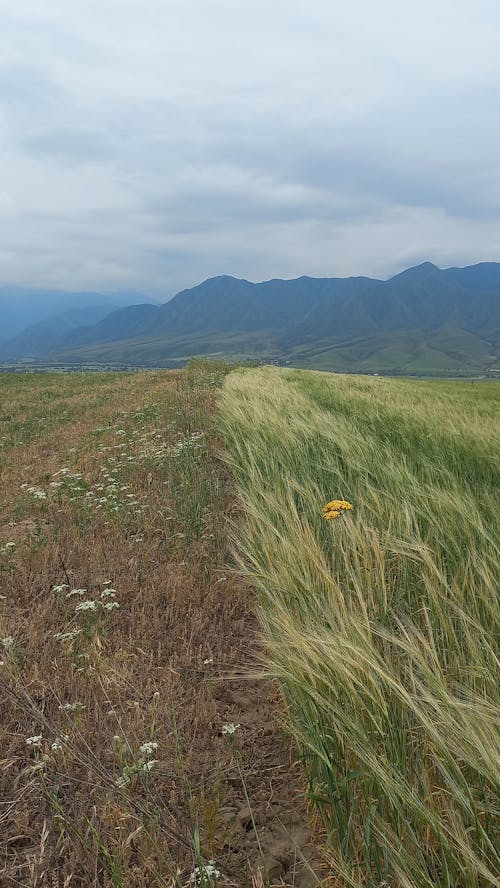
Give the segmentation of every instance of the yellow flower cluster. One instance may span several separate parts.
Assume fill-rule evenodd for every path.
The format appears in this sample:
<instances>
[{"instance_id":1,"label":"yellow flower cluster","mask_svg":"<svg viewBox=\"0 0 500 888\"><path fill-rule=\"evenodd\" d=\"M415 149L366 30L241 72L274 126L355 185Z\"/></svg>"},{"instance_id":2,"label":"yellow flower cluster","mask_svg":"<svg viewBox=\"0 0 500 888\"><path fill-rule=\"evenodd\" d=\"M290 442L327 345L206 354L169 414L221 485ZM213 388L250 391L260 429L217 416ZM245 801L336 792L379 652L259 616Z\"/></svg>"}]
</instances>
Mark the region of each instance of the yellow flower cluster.
<instances>
[{"instance_id":1,"label":"yellow flower cluster","mask_svg":"<svg viewBox=\"0 0 500 888\"><path fill-rule=\"evenodd\" d=\"M323 517L327 520L337 519L343 511L352 511L353 507L350 502L342 500L332 500L325 505L323 509Z\"/></svg>"}]
</instances>

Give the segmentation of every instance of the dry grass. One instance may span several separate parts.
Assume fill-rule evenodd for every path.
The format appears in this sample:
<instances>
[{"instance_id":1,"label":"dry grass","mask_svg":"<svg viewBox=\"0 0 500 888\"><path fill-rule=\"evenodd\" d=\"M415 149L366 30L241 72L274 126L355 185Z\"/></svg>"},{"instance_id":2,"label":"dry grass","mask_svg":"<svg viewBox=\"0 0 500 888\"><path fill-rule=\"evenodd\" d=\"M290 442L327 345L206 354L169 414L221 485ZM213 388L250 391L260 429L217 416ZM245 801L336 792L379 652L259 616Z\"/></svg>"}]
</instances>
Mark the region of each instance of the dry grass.
<instances>
[{"instance_id":1,"label":"dry grass","mask_svg":"<svg viewBox=\"0 0 500 888\"><path fill-rule=\"evenodd\" d=\"M289 747L279 733L275 716L281 705L273 684L241 675L253 664L258 646L252 593L229 569L226 528L233 498L230 479L218 456L219 443L213 428L214 401L223 370L218 367L159 373L0 377L1 409L0 423L2 495L0 519L0 660L0 799L0 884L58 888L85 886L185 886L194 868L213 858L220 872L219 885L282 884L305 886L316 883L300 859L311 855L304 809L297 797L300 781ZM224 723L240 723L233 739L222 733ZM97 601L88 611L75 610L82 601ZM140 752L145 741L158 744L149 752Z\"/></svg>"}]
</instances>

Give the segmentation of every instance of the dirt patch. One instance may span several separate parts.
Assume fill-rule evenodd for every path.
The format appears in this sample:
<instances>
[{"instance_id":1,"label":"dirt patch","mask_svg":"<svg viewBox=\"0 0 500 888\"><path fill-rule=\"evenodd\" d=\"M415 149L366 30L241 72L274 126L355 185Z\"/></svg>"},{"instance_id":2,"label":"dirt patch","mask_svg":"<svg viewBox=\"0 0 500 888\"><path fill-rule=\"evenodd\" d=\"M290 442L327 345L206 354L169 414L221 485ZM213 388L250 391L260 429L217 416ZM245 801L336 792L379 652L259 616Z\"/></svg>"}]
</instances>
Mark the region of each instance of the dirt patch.
<instances>
[{"instance_id":1,"label":"dirt patch","mask_svg":"<svg viewBox=\"0 0 500 888\"><path fill-rule=\"evenodd\" d=\"M221 885L315 885L316 854L311 845L311 826L302 796L304 785L294 754L280 727L282 703L272 682L255 676L261 652L253 592L233 573L227 539L228 515L232 508L232 482L218 456L220 449L212 421L221 370L198 370L114 376L91 389L87 404L78 380L78 417L67 421L72 386L65 380L59 425L53 377L46 377L51 390L51 427L7 449L3 458L0 533L1 568L0 635L2 642L0 681L1 741L0 884L35 886L182 886L195 883L195 872L213 860ZM21 405L26 415L27 388L24 380ZM15 409L15 379L8 403Z\"/></svg>"}]
</instances>

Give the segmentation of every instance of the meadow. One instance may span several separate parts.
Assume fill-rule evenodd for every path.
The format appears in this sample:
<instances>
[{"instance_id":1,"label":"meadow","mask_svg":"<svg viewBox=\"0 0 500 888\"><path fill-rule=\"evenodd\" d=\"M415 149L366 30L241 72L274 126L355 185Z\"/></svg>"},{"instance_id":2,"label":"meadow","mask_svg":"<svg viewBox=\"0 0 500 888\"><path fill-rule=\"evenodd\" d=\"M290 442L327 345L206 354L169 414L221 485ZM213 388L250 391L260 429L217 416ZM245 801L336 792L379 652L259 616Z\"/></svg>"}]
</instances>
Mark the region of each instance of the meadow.
<instances>
[{"instance_id":1,"label":"meadow","mask_svg":"<svg viewBox=\"0 0 500 888\"><path fill-rule=\"evenodd\" d=\"M498 659L500 536L500 388L495 384L336 376L315 372L263 368L230 373L223 386L222 430L242 509L233 531L241 571L258 591L260 620L266 642L267 668L283 691L288 729L296 744L308 782L308 799L321 818L331 881L334 886L410 888L476 888L500 884L500 858L498 841L499 713Z\"/></svg>"},{"instance_id":2,"label":"meadow","mask_svg":"<svg viewBox=\"0 0 500 888\"><path fill-rule=\"evenodd\" d=\"M317 884L310 861L314 852L303 793L304 783L292 746L282 731L280 695L274 683L256 673L261 653L253 590L235 572L227 531L237 511L231 478L223 461L215 408L227 367L203 363L178 372L0 374L0 885L39 888L106 886L121 888L288 884L305 887Z\"/></svg>"},{"instance_id":3,"label":"meadow","mask_svg":"<svg viewBox=\"0 0 500 888\"><path fill-rule=\"evenodd\" d=\"M387 888L479 888L499 884L498 832L499 744L498 638L500 389L496 383L409 380L337 375L269 367L237 369L201 360L182 370L130 373L0 374L0 884L36 888L189 888L279 888Z\"/></svg>"}]
</instances>

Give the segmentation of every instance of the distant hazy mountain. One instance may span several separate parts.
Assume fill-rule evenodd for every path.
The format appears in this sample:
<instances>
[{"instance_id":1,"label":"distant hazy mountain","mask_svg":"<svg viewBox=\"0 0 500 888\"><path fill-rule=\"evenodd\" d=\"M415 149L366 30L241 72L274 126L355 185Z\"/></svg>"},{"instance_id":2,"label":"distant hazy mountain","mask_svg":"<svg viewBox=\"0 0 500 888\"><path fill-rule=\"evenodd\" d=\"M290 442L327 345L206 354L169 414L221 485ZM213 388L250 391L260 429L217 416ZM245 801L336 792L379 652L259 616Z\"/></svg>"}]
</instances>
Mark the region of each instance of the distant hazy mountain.
<instances>
[{"instance_id":1,"label":"distant hazy mountain","mask_svg":"<svg viewBox=\"0 0 500 888\"><path fill-rule=\"evenodd\" d=\"M51 353L72 348L85 342L85 330L106 330L106 319L110 314L110 306L97 305L69 311L39 322L24 329L15 337L0 344L0 361L20 361L30 359L41 359ZM120 309L120 313L130 313L130 318L136 320L137 311L147 313L147 309L156 307L145 303L137 306L130 306ZM113 332L109 329L108 334L111 342ZM122 330L124 326L122 321Z\"/></svg>"},{"instance_id":2,"label":"distant hazy mountain","mask_svg":"<svg viewBox=\"0 0 500 888\"><path fill-rule=\"evenodd\" d=\"M3 286L0 290L0 343L12 339L25 329L45 320L63 314L67 315L72 311L91 308L106 308L108 312L114 309L138 302L152 302L157 301L133 292L106 293L61 291ZM93 322L89 314L89 323L97 322L98 316Z\"/></svg>"},{"instance_id":3,"label":"distant hazy mountain","mask_svg":"<svg viewBox=\"0 0 500 888\"><path fill-rule=\"evenodd\" d=\"M96 361L109 363L122 362L138 365L171 365L195 355L226 355L236 358L260 358L290 363L299 366L338 370L420 373L469 373L500 366L500 263L484 263L470 267L441 270L428 262L383 281L364 277L319 279L304 277L294 280L274 280L256 284L223 275L181 292L163 306L136 305L112 312L97 323L69 332L64 347L48 347L46 357L69 362Z\"/></svg>"}]
</instances>

